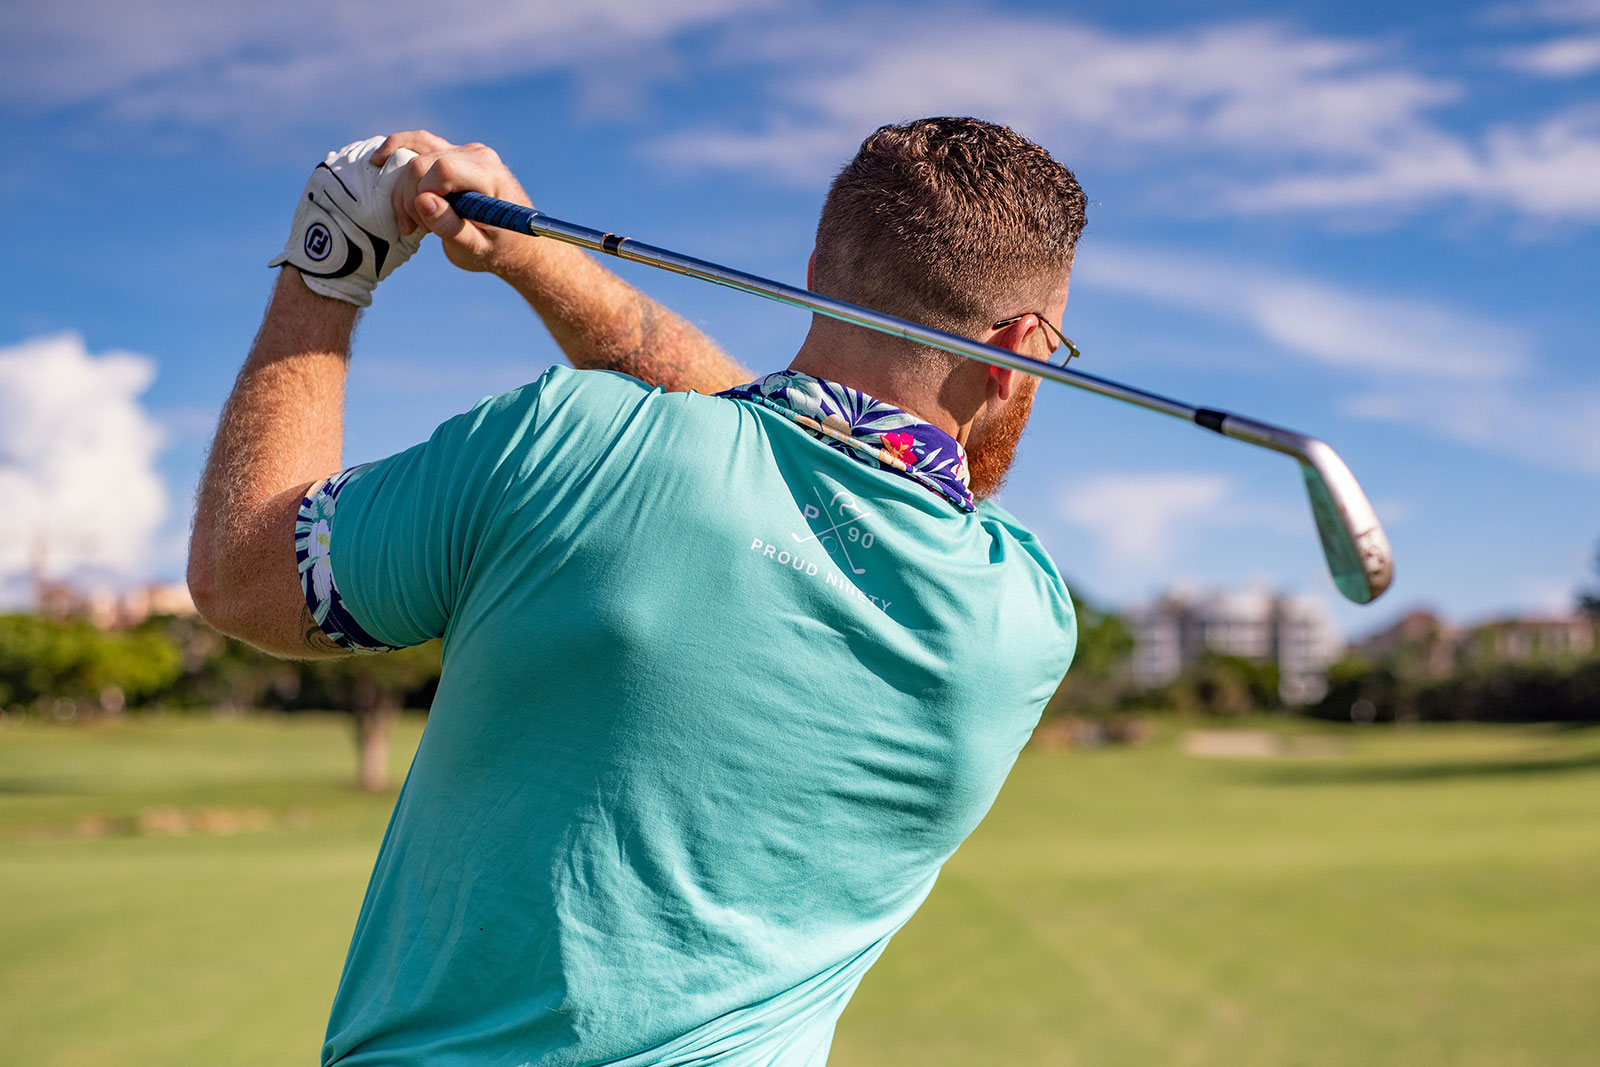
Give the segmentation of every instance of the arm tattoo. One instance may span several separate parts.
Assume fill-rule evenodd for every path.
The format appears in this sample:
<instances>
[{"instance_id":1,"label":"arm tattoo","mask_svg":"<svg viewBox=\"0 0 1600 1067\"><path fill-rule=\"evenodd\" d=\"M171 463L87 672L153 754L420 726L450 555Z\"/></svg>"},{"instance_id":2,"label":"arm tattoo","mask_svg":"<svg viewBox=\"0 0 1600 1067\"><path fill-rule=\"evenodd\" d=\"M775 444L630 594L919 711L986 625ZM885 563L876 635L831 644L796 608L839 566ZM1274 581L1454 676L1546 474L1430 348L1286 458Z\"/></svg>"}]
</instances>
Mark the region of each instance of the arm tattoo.
<instances>
[{"instance_id":1,"label":"arm tattoo","mask_svg":"<svg viewBox=\"0 0 1600 1067\"><path fill-rule=\"evenodd\" d=\"M658 337L660 330L655 302L641 295L636 302L639 321L639 337L631 352L627 353L627 357L640 358L650 358L652 350L659 348Z\"/></svg>"},{"instance_id":2,"label":"arm tattoo","mask_svg":"<svg viewBox=\"0 0 1600 1067\"><path fill-rule=\"evenodd\" d=\"M655 301L641 294L635 299L636 334L616 341L597 345L598 365L603 368L627 374L649 384L663 387L669 390L689 390L697 383L693 370L675 357L675 344L683 344L685 339L662 336L669 333L672 322L670 315L663 315Z\"/></svg>"},{"instance_id":3,"label":"arm tattoo","mask_svg":"<svg viewBox=\"0 0 1600 1067\"><path fill-rule=\"evenodd\" d=\"M614 367L654 384L666 384L662 370L681 373L682 369L677 363L662 356L664 346L661 342L661 316L654 301L642 294L636 298L637 338L625 348L619 343Z\"/></svg>"}]
</instances>

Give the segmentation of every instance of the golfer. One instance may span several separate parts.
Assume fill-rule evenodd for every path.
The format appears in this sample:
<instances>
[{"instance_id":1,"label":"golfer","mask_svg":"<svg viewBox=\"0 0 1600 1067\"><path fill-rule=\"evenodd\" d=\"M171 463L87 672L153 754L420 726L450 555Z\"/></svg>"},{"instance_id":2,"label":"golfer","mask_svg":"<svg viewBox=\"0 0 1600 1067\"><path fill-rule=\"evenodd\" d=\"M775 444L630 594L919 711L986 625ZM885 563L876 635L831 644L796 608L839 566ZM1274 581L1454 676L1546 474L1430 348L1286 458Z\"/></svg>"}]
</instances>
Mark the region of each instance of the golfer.
<instances>
[{"instance_id":1,"label":"golfer","mask_svg":"<svg viewBox=\"0 0 1600 1067\"><path fill-rule=\"evenodd\" d=\"M755 377L690 326L566 245L463 223L442 195L468 189L527 204L524 191L491 150L412 132L349 146L317 167L299 201L270 307L224 411L202 481L188 575L198 605L219 629L286 657L375 653L443 638L443 673L428 723L375 864L332 1009L321 1062L345 1065L820 1065L855 986L931 890L941 866L986 813L1075 649L1075 619L1063 580L1034 536L994 503L1039 380L819 317L787 368ZM1058 329L1086 201L1071 172L1008 128L957 117L880 128L831 184L807 278L814 290L1046 360L1064 347ZM524 295L573 363L444 422L425 443L377 462L341 471L341 407L353 325L375 286L431 232L458 267L495 273Z\"/></svg>"}]
</instances>

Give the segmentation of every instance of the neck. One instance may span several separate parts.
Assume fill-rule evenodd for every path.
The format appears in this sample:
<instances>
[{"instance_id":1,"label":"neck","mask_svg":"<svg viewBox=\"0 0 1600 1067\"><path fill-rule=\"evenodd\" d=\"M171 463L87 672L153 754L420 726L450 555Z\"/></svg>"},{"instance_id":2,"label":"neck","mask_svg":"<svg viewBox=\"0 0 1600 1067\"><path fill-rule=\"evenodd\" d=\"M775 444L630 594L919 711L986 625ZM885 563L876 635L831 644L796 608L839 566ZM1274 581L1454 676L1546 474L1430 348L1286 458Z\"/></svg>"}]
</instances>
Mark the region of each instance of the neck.
<instances>
[{"instance_id":1,"label":"neck","mask_svg":"<svg viewBox=\"0 0 1600 1067\"><path fill-rule=\"evenodd\" d=\"M961 405L950 402L963 391L955 387L967 362L947 376L930 375L928 368L911 359L897 358L884 350L896 342L819 316L788 369L848 386L901 409L946 432L965 447L974 412L960 413Z\"/></svg>"}]
</instances>

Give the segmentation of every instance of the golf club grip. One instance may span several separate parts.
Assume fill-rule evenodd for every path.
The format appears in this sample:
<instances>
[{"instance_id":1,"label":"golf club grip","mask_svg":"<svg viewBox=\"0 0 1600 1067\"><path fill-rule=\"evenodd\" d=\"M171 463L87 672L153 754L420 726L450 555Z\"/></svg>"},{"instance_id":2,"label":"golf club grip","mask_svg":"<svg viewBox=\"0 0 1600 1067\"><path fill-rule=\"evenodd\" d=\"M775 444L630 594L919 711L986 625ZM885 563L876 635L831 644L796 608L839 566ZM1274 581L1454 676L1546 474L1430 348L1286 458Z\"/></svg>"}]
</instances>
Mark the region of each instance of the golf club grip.
<instances>
[{"instance_id":1,"label":"golf club grip","mask_svg":"<svg viewBox=\"0 0 1600 1067\"><path fill-rule=\"evenodd\" d=\"M446 194L444 198L462 219L484 225L527 233L531 220L539 214L531 208L490 197L480 193L467 191Z\"/></svg>"}]
</instances>

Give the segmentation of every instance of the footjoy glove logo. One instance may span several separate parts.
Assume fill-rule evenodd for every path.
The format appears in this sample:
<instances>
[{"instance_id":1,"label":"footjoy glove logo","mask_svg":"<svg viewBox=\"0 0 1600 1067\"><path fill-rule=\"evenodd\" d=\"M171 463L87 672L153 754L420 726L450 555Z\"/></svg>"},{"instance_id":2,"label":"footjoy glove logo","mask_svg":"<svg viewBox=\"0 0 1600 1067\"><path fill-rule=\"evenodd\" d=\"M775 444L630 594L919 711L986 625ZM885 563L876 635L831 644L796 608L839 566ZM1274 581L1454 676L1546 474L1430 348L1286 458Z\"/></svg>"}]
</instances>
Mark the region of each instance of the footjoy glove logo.
<instances>
[{"instance_id":1,"label":"footjoy glove logo","mask_svg":"<svg viewBox=\"0 0 1600 1067\"><path fill-rule=\"evenodd\" d=\"M331 251L333 243L331 233L324 224L317 222L308 227L304 240L304 249L306 254L311 260L319 262L327 258Z\"/></svg>"}]
</instances>

